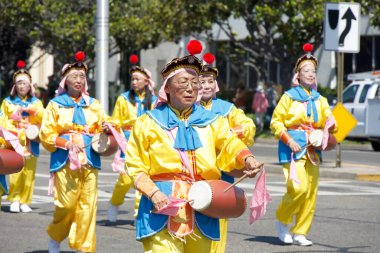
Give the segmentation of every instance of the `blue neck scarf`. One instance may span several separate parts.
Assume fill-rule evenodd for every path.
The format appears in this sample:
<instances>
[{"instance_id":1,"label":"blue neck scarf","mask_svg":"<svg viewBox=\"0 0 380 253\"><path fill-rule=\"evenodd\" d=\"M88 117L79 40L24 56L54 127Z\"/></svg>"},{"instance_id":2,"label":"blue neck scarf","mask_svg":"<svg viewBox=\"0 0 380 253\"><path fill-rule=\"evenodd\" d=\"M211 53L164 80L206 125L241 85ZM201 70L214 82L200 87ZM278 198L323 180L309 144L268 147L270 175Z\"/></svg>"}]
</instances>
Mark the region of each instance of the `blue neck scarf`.
<instances>
[{"instance_id":1,"label":"blue neck scarf","mask_svg":"<svg viewBox=\"0 0 380 253\"><path fill-rule=\"evenodd\" d=\"M212 104L211 111L215 113L224 117L226 117L231 111L234 105L231 103L221 99L215 98L212 99Z\"/></svg>"},{"instance_id":2,"label":"blue neck scarf","mask_svg":"<svg viewBox=\"0 0 380 253\"><path fill-rule=\"evenodd\" d=\"M88 106L85 101L83 97L81 99L78 104L72 100L72 98L66 93L64 93L60 95L51 100L61 106L70 108L74 108L74 112L72 122L78 125L86 125L86 119L83 111L83 107L87 107ZM92 102L92 98L90 98L90 105Z\"/></svg>"},{"instance_id":3,"label":"blue neck scarf","mask_svg":"<svg viewBox=\"0 0 380 253\"><path fill-rule=\"evenodd\" d=\"M151 108L145 108L147 107L142 105L145 105L145 98L141 100L140 100L139 96L135 93L134 95L135 101L136 104L137 102L137 115L138 117L142 115L147 112ZM128 92L124 92L122 95L125 99L131 103L130 98L130 91L126 91ZM157 98L156 97L152 95L152 104L154 103Z\"/></svg>"},{"instance_id":4,"label":"blue neck scarf","mask_svg":"<svg viewBox=\"0 0 380 253\"><path fill-rule=\"evenodd\" d=\"M307 102L307 116L310 117L311 115L311 110L313 110L313 119L316 124L318 121L318 114L317 109L315 103L315 101L319 99L321 95L316 90L312 89L311 90L311 95L309 96L301 86L301 85L298 86L293 88L285 92L290 98L296 101L303 102Z\"/></svg>"},{"instance_id":5,"label":"blue neck scarf","mask_svg":"<svg viewBox=\"0 0 380 253\"><path fill-rule=\"evenodd\" d=\"M146 113L163 129L168 131L178 126L178 129L174 145L174 148L178 149L182 151L194 150L203 146L200 140L197 131L192 127L205 127L215 121L219 116L212 112L205 109L201 106L197 105L193 105L191 114L187 122L179 119L175 113L166 103Z\"/></svg>"},{"instance_id":6,"label":"blue neck scarf","mask_svg":"<svg viewBox=\"0 0 380 253\"><path fill-rule=\"evenodd\" d=\"M37 98L33 96L34 97L29 97L24 101L18 96L17 95L13 98L10 96L5 99L10 103L17 105L18 105L25 108L37 101L39 100ZM22 116L26 117L29 116L29 113L26 112L22 112Z\"/></svg>"}]
</instances>

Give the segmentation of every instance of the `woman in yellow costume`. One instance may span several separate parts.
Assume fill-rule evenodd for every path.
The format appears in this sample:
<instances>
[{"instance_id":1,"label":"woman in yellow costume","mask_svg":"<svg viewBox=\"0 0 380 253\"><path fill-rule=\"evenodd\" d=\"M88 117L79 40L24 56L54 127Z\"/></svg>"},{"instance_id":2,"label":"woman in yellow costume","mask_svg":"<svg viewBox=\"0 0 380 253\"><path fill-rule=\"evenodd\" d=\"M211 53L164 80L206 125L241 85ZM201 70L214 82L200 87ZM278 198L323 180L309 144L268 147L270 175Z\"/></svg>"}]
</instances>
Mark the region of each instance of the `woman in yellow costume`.
<instances>
[{"instance_id":1,"label":"woman in yellow costume","mask_svg":"<svg viewBox=\"0 0 380 253\"><path fill-rule=\"evenodd\" d=\"M188 192L192 182L203 180L221 179L221 171L228 171L245 168L245 172L253 178L260 171L259 164L245 145L232 133L226 119L196 104L200 99L199 92L201 88L198 78L202 65L199 59L191 55L180 58L176 58L169 62L161 72L164 82L160 90L157 107L138 118L132 131L126 154L126 168L129 175L133 178L135 188L143 194L136 220L136 239L143 242L144 252L210 252L212 240L219 240L219 220L194 211L186 201ZM184 205L177 210L173 217L155 213L168 209L173 198L182 200ZM188 48L191 54L200 53L201 49L200 43L196 41L190 41ZM217 160L217 151L219 155Z\"/></svg>"},{"instance_id":2,"label":"woman in yellow costume","mask_svg":"<svg viewBox=\"0 0 380 253\"><path fill-rule=\"evenodd\" d=\"M286 179L287 191L283 197L276 213L277 222L276 227L279 238L283 243L288 244L292 243L304 246L311 246L313 242L305 238L311 227L315 210L318 187L319 170L319 166L321 158L321 151L328 145L329 134L337 130L335 122L328 104L327 99L319 94L316 89L317 82L316 77L317 59L311 53L313 47L310 43L303 46L306 54L299 58L295 67L295 74L293 78L293 88L285 92L275 109L273 115L271 122L271 129L275 136L279 139L279 160L283 167L283 171ZM318 148L311 145L309 138L312 132L317 129L324 129L323 142L323 146ZM290 228L294 217L295 224Z\"/></svg>"},{"instance_id":3,"label":"woman in yellow costume","mask_svg":"<svg viewBox=\"0 0 380 253\"><path fill-rule=\"evenodd\" d=\"M130 69L131 79L131 88L129 91L125 92L119 96L116 102L112 117L122 128L124 135L127 140L129 139L130 133L137 118L149 110L152 109L157 98L154 95L154 83L151 77L151 73L150 71L139 66L134 66ZM126 174L121 173L114 188L107 213L107 217L110 222L114 222L117 221L118 209L123 204L125 195L133 185L132 179ZM141 195L138 191L136 191L135 198L135 216L137 216L138 205ZM116 155L115 159L122 158L124 161L125 151L123 150ZM130 58L131 63L135 64L138 60L137 55L132 55ZM115 162L112 166L117 166Z\"/></svg>"},{"instance_id":4,"label":"woman in yellow costume","mask_svg":"<svg viewBox=\"0 0 380 253\"><path fill-rule=\"evenodd\" d=\"M84 53L80 51L75 54L76 62L64 66L61 72L62 78L58 90L58 95L50 101L46 109L40 131L40 141L48 151L52 152L50 165L51 181L49 191L54 184L54 198L55 210L52 221L46 230L50 237L49 246L49 252L59 252L61 242L68 236L69 246L79 252L95 252L96 244L95 228L96 224L98 171L101 167L101 161L99 155L92 150L91 143L93 134L111 130L103 123L110 122L110 117L106 115L99 101L89 96L87 91L88 87L86 78L87 66L83 61L85 57Z\"/></svg>"},{"instance_id":5,"label":"woman in yellow costume","mask_svg":"<svg viewBox=\"0 0 380 253\"><path fill-rule=\"evenodd\" d=\"M1 108L4 114L8 116L14 126L18 129L24 131L31 125L40 125L41 123L44 111L43 105L41 101L35 97L35 90L32 84L32 78L30 74L25 68L25 63L22 61L18 61L17 66L20 69L13 74L13 86L10 93L10 96L5 98L2 103ZM16 213L20 212L31 212L32 210L29 206L32 201L32 198L34 189L36 168L37 164L37 158L39 155L39 143L31 140L27 140L27 150L31 155L25 158L25 166L20 172L10 175L10 183L8 199L11 203L10 208L10 212Z\"/></svg>"},{"instance_id":6,"label":"woman in yellow costume","mask_svg":"<svg viewBox=\"0 0 380 253\"><path fill-rule=\"evenodd\" d=\"M221 99L215 97L219 89L216 79L218 75L218 69L210 65L215 61L215 57L211 53L207 53L202 57L207 64L202 66L199 79L202 86L202 93L201 104L204 108L224 117L227 118L230 127L247 146L252 146L254 141L254 137L256 129L252 119L248 118L242 110L237 108L233 104ZM220 219L220 241L213 241L212 252L225 252L225 249L227 240L228 220L226 219ZM234 179L232 176L222 172L222 180L233 183Z\"/></svg>"}]
</instances>

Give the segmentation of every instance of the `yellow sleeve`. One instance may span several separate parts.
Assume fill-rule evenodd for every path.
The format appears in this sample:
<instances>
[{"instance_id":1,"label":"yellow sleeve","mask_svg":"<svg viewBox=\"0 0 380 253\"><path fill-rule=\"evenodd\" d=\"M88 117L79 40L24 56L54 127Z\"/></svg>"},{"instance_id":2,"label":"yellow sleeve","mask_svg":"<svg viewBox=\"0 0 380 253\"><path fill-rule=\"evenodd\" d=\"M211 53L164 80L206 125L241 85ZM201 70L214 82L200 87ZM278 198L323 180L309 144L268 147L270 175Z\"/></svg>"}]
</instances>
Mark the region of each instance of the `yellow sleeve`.
<instances>
[{"instance_id":1,"label":"yellow sleeve","mask_svg":"<svg viewBox=\"0 0 380 253\"><path fill-rule=\"evenodd\" d=\"M251 119L245 115L244 111L233 106L233 108L231 111L227 116L229 124L232 129L237 129L242 131L242 135L237 132L239 138L248 146L252 146L254 142L254 138L256 131L256 127L252 119Z\"/></svg>"},{"instance_id":2,"label":"yellow sleeve","mask_svg":"<svg viewBox=\"0 0 380 253\"><path fill-rule=\"evenodd\" d=\"M45 110L41 101L39 99L38 101L28 106L31 107L37 110L36 114L34 115L30 115L29 118L30 123L33 124L40 125L42 123L42 119L44 114L44 110Z\"/></svg>"},{"instance_id":3,"label":"yellow sleeve","mask_svg":"<svg viewBox=\"0 0 380 253\"><path fill-rule=\"evenodd\" d=\"M17 135L19 139L21 145L25 146L26 144L26 136L24 132L24 131L17 129L8 118L5 114L4 114L0 116L0 126L7 130L8 130L18 134ZM4 139L2 138L1 144L5 144L6 143Z\"/></svg>"},{"instance_id":4,"label":"yellow sleeve","mask_svg":"<svg viewBox=\"0 0 380 253\"><path fill-rule=\"evenodd\" d=\"M52 102L50 102L47 106L44 113L42 122L39 135L40 141L41 143L47 151L52 152L56 151L55 140L59 135L58 131L57 130L57 116L58 106Z\"/></svg>"},{"instance_id":5,"label":"yellow sleeve","mask_svg":"<svg viewBox=\"0 0 380 253\"><path fill-rule=\"evenodd\" d=\"M112 118L113 120L117 121L119 125L123 128L134 125L137 118L137 111L135 107L122 96L119 96L117 100L113 111Z\"/></svg>"},{"instance_id":6,"label":"yellow sleeve","mask_svg":"<svg viewBox=\"0 0 380 253\"><path fill-rule=\"evenodd\" d=\"M271 121L270 126L271 129L276 138L278 139L280 138L280 134L285 130L286 131L287 129L285 125L285 121L287 116L287 112L288 112L292 102L292 99L288 96L283 94L280 100L274 110Z\"/></svg>"},{"instance_id":7,"label":"yellow sleeve","mask_svg":"<svg viewBox=\"0 0 380 253\"><path fill-rule=\"evenodd\" d=\"M214 132L215 146L219 151L217 159L217 164L220 170L224 171L229 172L235 169L242 169L244 166L244 160L247 155L251 155L251 153L245 144L238 138L237 138L236 134L230 131L230 126L226 118L220 116L215 122L211 124L213 128Z\"/></svg>"},{"instance_id":8,"label":"yellow sleeve","mask_svg":"<svg viewBox=\"0 0 380 253\"><path fill-rule=\"evenodd\" d=\"M149 139L148 134L150 131L150 124L151 122L149 116L145 114L136 120L135 125L131 133L131 135L128 141L128 147L125 156L129 158L124 160L126 160L126 171L133 179L142 172L143 172L149 175L149 171L151 166L149 156Z\"/></svg>"},{"instance_id":9,"label":"yellow sleeve","mask_svg":"<svg viewBox=\"0 0 380 253\"><path fill-rule=\"evenodd\" d=\"M17 109L15 105L11 104L4 99L1 105L1 110L7 117L9 122L14 125L16 124L10 117Z\"/></svg>"}]
</instances>

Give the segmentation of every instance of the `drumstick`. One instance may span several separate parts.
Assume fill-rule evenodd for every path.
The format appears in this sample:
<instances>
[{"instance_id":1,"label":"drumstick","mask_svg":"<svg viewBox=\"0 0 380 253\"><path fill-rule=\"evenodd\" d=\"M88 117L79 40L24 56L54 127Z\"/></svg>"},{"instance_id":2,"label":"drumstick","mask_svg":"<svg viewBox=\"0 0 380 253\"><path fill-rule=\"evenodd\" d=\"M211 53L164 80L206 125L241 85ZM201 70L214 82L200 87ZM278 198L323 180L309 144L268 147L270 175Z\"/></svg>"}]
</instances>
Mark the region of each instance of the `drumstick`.
<instances>
[{"instance_id":1,"label":"drumstick","mask_svg":"<svg viewBox=\"0 0 380 253\"><path fill-rule=\"evenodd\" d=\"M236 185L247 177L249 176L246 174L244 174L244 175L235 181L235 182L225 189L224 188L224 192L226 192ZM255 167L258 169L261 168L264 164L265 163L260 163L259 166Z\"/></svg>"},{"instance_id":2,"label":"drumstick","mask_svg":"<svg viewBox=\"0 0 380 253\"><path fill-rule=\"evenodd\" d=\"M83 147L83 149L84 149L90 146L94 143L98 141L96 138L95 140L93 140L88 144Z\"/></svg>"}]
</instances>

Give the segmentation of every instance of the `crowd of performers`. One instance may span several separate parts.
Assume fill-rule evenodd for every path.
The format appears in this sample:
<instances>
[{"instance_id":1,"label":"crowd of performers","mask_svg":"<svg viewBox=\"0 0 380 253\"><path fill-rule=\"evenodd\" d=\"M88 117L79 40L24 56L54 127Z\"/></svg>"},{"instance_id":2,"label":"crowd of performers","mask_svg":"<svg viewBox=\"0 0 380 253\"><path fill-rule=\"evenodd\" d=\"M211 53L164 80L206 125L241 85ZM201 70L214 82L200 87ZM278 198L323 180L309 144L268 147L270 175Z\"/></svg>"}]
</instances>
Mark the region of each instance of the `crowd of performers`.
<instances>
[{"instance_id":1,"label":"crowd of performers","mask_svg":"<svg viewBox=\"0 0 380 253\"><path fill-rule=\"evenodd\" d=\"M79 252L96 252L96 222L98 173L101 168L101 152L92 148L96 137L113 138L118 147L112 166L114 171L119 173L107 211L107 219L111 222L117 221L118 210L131 186L136 189L135 199L136 239L142 242L144 252L225 252L227 238L228 218L237 216L225 214L236 208L229 206L230 210L211 209L219 203L213 203L204 210L196 208L195 199L190 199L191 191L206 193L199 183L209 182L213 194L223 196L227 190L224 186L233 184L236 178L258 177L250 207L251 223L264 215L266 206L271 199L265 185L265 172L263 164L256 160L249 147L253 145L256 128L253 121L231 103L215 97L219 89L217 82L218 69L213 67L214 57L210 52L203 55L203 62L195 56L201 54L202 48L198 41L192 40L187 46L189 54L181 58L172 59L161 72L163 82L156 96L150 71L135 64L130 70L131 80L130 89L120 95L117 99L112 116L107 115L98 100L88 95L87 69L84 52L76 52L74 63L64 65L61 71L61 80L56 97L44 109L40 100L35 97L31 76L22 61L18 61L18 69L13 76L13 86L9 96L3 100L0 113L0 158L9 165L0 169L0 195L8 195L11 213L32 212L31 204L40 142L51 153L50 168L49 193L54 195L55 210L47 231L49 238L48 248L51 253L60 252L60 243L68 237L69 247ZM312 53L312 46L307 43L304 47L306 54L300 57L296 64L292 88L283 94L274 112L270 127L279 142L279 161L283 166L287 189L277 210L275 226L280 240L285 244L313 245L306 237L310 229L315 211L321 150L325 150L334 146L333 133L337 128L326 99L317 92L316 70L318 63ZM311 143L311 135L319 129L320 144ZM9 173L9 189L4 178ZM14 159L10 160L8 152L13 152ZM224 191L219 192L222 184Z\"/></svg>"}]
</instances>

